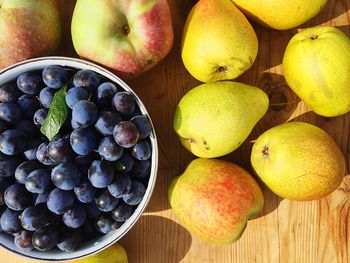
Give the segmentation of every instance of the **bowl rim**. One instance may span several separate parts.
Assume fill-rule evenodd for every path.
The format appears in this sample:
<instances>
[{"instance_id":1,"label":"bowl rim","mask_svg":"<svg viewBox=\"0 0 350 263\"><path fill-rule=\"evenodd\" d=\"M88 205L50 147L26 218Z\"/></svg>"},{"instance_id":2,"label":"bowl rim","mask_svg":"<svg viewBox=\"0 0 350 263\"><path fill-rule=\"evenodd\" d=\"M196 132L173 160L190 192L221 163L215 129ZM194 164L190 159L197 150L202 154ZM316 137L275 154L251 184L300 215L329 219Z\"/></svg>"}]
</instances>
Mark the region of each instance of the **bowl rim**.
<instances>
[{"instance_id":1,"label":"bowl rim","mask_svg":"<svg viewBox=\"0 0 350 263\"><path fill-rule=\"evenodd\" d=\"M106 240L97 243L102 243L97 247L95 242L92 246L90 246L87 253L81 253L79 256L69 257L70 252L63 252L66 257L59 258L57 257L40 257L29 255L19 250L9 248L2 243L4 242L0 240L0 246L9 251L23 257L42 261L61 262L81 259L96 254L111 246L123 237L135 224L140 218L144 212L152 196L155 187L157 176L159 159L159 155L157 139L155 128L151 118L145 106L134 90L119 77L114 73L99 65L92 62L77 58L61 56L46 56L26 60L17 63L0 70L0 84L3 74L12 72L22 67L29 66L28 71L35 70L31 67L38 66L43 63L42 68L49 65L58 65L76 68L79 70L89 68L111 81L116 83L125 90L132 93L143 115L147 115L151 124L152 130L150 138L152 150L151 170L149 179L145 194L140 204L138 204L132 216L118 229L116 231L123 229L116 237L117 232L108 233L113 237L111 241ZM49 250L45 255L51 254ZM102 237L105 237L109 234L106 234ZM44 252L38 252L39 255Z\"/></svg>"}]
</instances>

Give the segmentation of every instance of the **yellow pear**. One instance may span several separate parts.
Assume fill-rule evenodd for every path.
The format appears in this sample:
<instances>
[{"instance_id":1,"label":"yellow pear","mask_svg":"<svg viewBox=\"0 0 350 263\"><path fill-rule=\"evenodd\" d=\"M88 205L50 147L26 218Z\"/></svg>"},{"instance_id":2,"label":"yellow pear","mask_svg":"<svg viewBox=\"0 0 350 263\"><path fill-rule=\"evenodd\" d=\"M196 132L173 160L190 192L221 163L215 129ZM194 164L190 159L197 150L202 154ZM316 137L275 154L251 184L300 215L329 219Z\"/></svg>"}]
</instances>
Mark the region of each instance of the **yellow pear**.
<instances>
[{"instance_id":1,"label":"yellow pear","mask_svg":"<svg viewBox=\"0 0 350 263\"><path fill-rule=\"evenodd\" d=\"M239 147L248 136L256 124L264 115L268 108L269 101L268 97L261 89L251 86L236 82L224 81L203 84L189 91L181 100L177 107L174 118L173 126L183 145L196 156L206 158L213 158L225 155L233 151Z\"/></svg>"},{"instance_id":2,"label":"yellow pear","mask_svg":"<svg viewBox=\"0 0 350 263\"><path fill-rule=\"evenodd\" d=\"M301 122L291 122L274 127L262 134L256 141L252 149L251 160L252 165L256 173L267 186L276 194L287 199L304 201L313 200L326 196L335 190L341 183L346 171L345 159L341 151L331 137L323 130L313 125Z\"/></svg>"},{"instance_id":3,"label":"yellow pear","mask_svg":"<svg viewBox=\"0 0 350 263\"><path fill-rule=\"evenodd\" d=\"M94 255L81 259L73 261L69 261L69 263L121 263L128 263L128 259L126 251L125 251L124 247L119 244L115 244Z\"/></svg>"},{"instance_id":4,"label":"yellow pear","mask_svg":"<svg viewBox=\"0 0 350 263\"><path fill-rule=\"evenodd\" d=\"M310 28L300 32L291 39L286 49L283 60L283 68L286 80L288 84L297 95L316 113L323 116L330 117L341 115L350 111L350 39L340 30L334 27L328 26L320 26L318 27Z\"/></svg>"},{"instance_id":5,"label":"yellow pear","mask_svg":"<svg viewBox=\"0 0 350 263\"><path fill-rule=\"evenodd\" d=\"M323 8L327 1L328 0L283 0L285 1L277 0L230 0L233 2L245 13L258 22L266 26L279 30L284 30L293 28L298 26L309 20L320 12Z\"/></svg>"},{"instance_id":6,"label":"yellow pear","mask_svg":"<svg viewBox=\"0 0 350 263\"><path fill-rule=\"evenodd\" d=\"M183 31L182 50L182 57L184 65L193 77L203 82L234 79L251 67L257 55L258 49L258 41L254 30L244 15L235 6L230 0L200 0L192 9L188 17Z\"/></svg>"}]
</instances>

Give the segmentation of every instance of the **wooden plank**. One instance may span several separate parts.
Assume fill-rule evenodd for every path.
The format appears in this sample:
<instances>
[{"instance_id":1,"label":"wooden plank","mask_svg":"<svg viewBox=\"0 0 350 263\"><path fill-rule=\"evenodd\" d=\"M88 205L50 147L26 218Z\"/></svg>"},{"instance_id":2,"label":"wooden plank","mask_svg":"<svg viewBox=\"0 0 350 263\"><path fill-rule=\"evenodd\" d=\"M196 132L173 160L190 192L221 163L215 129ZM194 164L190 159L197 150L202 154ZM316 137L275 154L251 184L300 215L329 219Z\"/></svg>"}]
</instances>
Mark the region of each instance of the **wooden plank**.
<instances>
[{"instance_id":1,"label":"wooden plank","mask_svg":"<svg viewBox=\"0 0 350 263\"><path fill-rule=\"evenodd\" d=\"M350 262L350 225L349 207L350 179L348 175L339 189L327 198L311 202L294 202L278 198L268 190L263 188L266 204L260 217L249 222L246 231L238 242L229 246L216 246L207 244L189 233L185 228L180 225L175 215L169 208L167 197L167 188L170 182L193 158L180 144L172 128L172 119L176 105L184 93L200 83L189 75L183 66L180 56L180 42L182 30L188 11L195 4L195 0L178 1L168 0L172 11L175 35L175 45L169 56L151 71L137 79L128 81L130 85L142 99L149 111L154 122L162 149L160 156L160 167L155 191L145 213L135 226L121 241L128 253L131 262L235 262L240 263L263 262L302 262L319 263ZM267 29L253 23L258 35L260 44L258 57L252 69L237 80L258 86L269 94L272 104L266 116L262 119L244 144L237 151L224 158L235 162L250 170L249 156L252 145L251 141L268 128L291 119L316 124L329 132L341 148L349 163L349 139L350 119L349 115L328 119L317 116L297 98L285 83L280 66L285 48L290 38L298 30L276 31ZM350 36L350 0L329 0L327 6L319 16L299 28L323 24L335 25ZM63 32L62 49L56 54L77 57L70 39L70 22L75 0L68 1L58 1L63 19ZM0 253L0 262L13 263L26 262L1 248Z\"/></svg>"}]
</instances>

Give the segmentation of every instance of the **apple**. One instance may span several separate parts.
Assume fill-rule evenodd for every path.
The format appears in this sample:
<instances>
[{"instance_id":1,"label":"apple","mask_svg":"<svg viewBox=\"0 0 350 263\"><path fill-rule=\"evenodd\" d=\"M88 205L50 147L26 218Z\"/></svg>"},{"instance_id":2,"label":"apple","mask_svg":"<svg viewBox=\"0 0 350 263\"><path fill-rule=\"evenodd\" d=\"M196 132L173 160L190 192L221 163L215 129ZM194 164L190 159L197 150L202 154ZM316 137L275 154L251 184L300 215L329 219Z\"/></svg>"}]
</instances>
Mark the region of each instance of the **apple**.
<instances>
[{"instance_id":1,"label":"apple","mask_svg":"<svg viewBox=\"0 0 350 263\"><path fill-rule=\"evenodd\" d=\"M122 77L126 78L136 76L148 70L154 66L168 54L172 47L174 38L169 6L165 0L127 0L121 1L99 0L78 0L74 12L72 20L72 37L74 46L76 51L80 57L91 60L107 67Z\"/></svg>"},{"instance_id":2,"label":"apple","mask_svg":"<svg viewBox=\"0 0 350 263\"><path fill-rule=\"evenodd\" d=\"M0 0L0 69L4 68L10 65L30 58L52 54L58 48L61 36L61 26L59 14L56 1L52 0Z\"/></svg>"},{"instance_id":3,"label":"apple","mask_svg":"<svg viewBox=\"0 0 350 263\"><path fill-rule=\"evenodd\" d=\"M173 210L183 224L192 232L201 238L211 243L220 244L229 244L234 242L241 237L247 224L247 220L254 218L262 209L264 204L264 200L262 192L259 186L252 176L242 168L230 162L214 159L203 159L199 158L192 161L183 174L173 180L169 188L169 200Z\"/></svg>"}]
</instances>

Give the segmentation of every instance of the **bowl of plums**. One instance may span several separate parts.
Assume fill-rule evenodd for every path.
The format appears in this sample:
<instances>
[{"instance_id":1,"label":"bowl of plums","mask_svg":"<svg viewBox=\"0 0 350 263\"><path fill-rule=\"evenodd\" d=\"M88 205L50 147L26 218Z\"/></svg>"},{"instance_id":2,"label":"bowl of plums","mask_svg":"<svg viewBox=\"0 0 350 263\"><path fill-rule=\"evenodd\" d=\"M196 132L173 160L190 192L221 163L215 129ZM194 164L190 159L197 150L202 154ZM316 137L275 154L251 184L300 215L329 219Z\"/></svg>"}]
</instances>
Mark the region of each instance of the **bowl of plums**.
<instances>
[{"instance_id":1,"label":"bowl of plums","mask_svg":"<svg viewBox=\"0 0 350 263\"><path fill-rule=\"evenodd\" d=\"M92 63L78 59L59 57L46 57L25 61L0 71L0 246L26 257L49 261L64 261L76 259L96 253L111 245L123 236L134 224L141 215L150 199L155 184L158 161L158 151L155 131L146 109L133 90L117 76L105 69Z\"/></svg>"}]
</instances>

